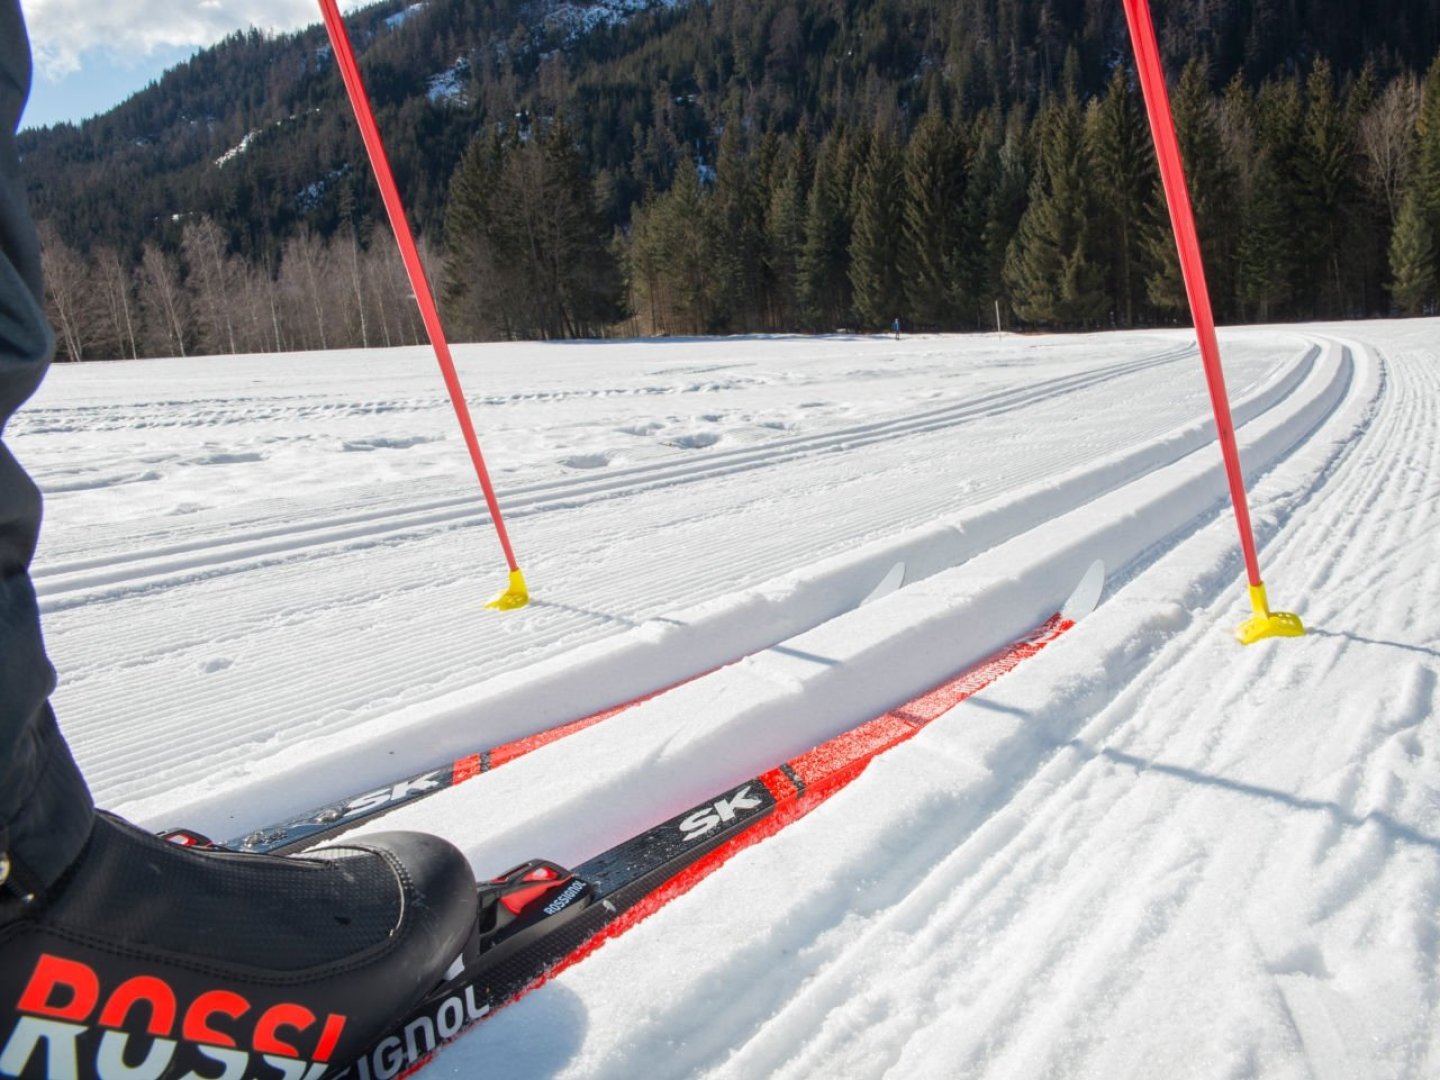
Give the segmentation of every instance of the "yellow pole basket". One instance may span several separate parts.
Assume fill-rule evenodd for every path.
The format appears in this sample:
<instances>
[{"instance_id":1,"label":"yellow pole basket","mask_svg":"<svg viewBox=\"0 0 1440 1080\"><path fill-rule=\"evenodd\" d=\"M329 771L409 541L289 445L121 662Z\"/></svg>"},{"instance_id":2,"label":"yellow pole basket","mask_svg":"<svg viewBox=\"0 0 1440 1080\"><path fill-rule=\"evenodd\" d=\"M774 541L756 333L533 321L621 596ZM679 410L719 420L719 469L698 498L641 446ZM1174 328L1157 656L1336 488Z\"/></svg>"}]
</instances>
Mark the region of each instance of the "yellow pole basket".
<instances>
[{"instance_id":1,"label":"yellow pole basket","mask_svg":"<svg viewBox=\"0 0 1440 1080\"><path fill-rule=\"evenodd\" d=\"M1254 614L1236 629L1236 638L1245 646L1266 638L1277 637L1299 637L1305 634L1304 625L1297 614L1286 612L1270 612L1264 583L1248 586Z\"/></svg>"},{"instance_id":2,"label":"yellow pole basket","mask_svg":"<svg viewBox=\"0 0 1440 1080\"><path fill-rule=\"evenodd\" d=\"M518 568L510 572L507 587L504 591L486 604L487 608L499 610L513 610L526 606L530 599L527 586L522 572Z\"/></svg>"}]
</instances>

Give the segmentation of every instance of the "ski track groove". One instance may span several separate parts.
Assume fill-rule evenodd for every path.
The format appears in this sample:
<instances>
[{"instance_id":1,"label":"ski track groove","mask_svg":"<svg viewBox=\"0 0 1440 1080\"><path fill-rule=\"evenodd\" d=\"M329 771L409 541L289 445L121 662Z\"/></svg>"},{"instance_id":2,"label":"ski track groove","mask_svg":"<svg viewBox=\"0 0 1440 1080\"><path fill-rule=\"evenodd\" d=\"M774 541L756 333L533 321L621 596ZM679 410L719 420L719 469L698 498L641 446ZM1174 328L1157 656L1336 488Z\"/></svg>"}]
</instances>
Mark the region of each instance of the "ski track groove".
<instances>
[{"instance_id":1,"label":"ski track groove","mask_svg":"<svg viewBox=\"0 0 1440 1080\"><path fill-rule=\"evenodd\" d=\"M504 656L486 655L480 662L463 644L471 631L475 594L484 586L439 572L441 556L416 556L416 550L446 547L443 534L404 537L408 556L398 569L388 567L385 591L356 594L353 574L336 574L335 597L314 589L310 559L283 560L266 567L263 581L223 574L192 583L192 587L225 589L223 606L231 630L178 627L156 606L165 590L126 597L132 627L141 608L155 613L160 626L149 635L136 635L135 652L151 661L126 671L134 686L109 686L106 724L85 739L82 761L99 789L109 784L120 798L138 797L197 769L244 767L217 765L211 749L186 737L197 716L215 716L214 695L206 680L221 680L224 698L256 703L253 715L223 717L228 744L277 749L305 735L377 715L405 702L439 695L553 654L557 642L567 647L636 623L677 593L705 601L745 583L763 581L786 563L784 538L753 546L750 559L737 559L726 552L725 537L704 535L688 570L625 594L624 616L614 611L613 585L585 583L587 593L547 605L543 592L532 610L508 621ZM1038 453L1024 468L991 476L958 493L946 484L922 487L897 481L911 467L904 460L887 466L898 471L885 496L868 500L829 499L825 524L830 539L811 554L814 559L892 534L900 521L922 522L1054 473L1053 458ZM292 630L308 624L322 631L329 618L353 619L355 609L378 608L383 597L385 629L376 615L366 632L385 633L389 645L377 648L356 645L367 658L340 689L306 677L317 660L298 650L266 657L262 675L247 672L244 654L231 658L225 645L233 639L239 647L256 627L272 626L289 591L308 597L310 610L292 609L286 619ZM757 493L739 474L723 471L709 479L733 488L733 502L745 516L758 506L787 499L783 486L804 491L808 471L821 466L811 458L779 474L782 489ZM145 690L152 678L166 678L175 663L219 668L166 695L166 718L160 721ZM912 455L943 474L964 475L967 470L943 444L944 429L920 433ZM618 564L612 549L606 575L633 582L647 582L645 543ZM1121 364L1126 375L1138 375L1188 356L1192 350L1173 349ZM425 640L458 643L445 649L421 653L404 646L406 625L425 626ZM1134 425L1145 438L1170 430L1178 419L1158 409ZM374 541L379 546L310 555L338 555L343 561L377 556L401 541L396 535ZM1089 386L1109 384L1104 368L1066 377L1067 390L1030 395L1037 401L1075 392L1072 384L1083 376ZM1080 454L1068 447L1067 466L1102 455L1112 447L1107 442ZM909 439L917 433L897 422L864 425L892 429L887 441ZM82 693L87 676L83 667L63 665L68 683ZM91 651L62 632L53 644L83 655ZM145 741L124 736L141 719L156 737ZM544 564L526 568L532 582L544 580ZM306 579L306 589L286 588L287 578ZM193 644L178 653L173 645L178 634ZM846 433L828 433L833 442L855 441ZM67 710L67 727L75 723L75 710ZM358 712L344 702L367 702ZM149 647L146 640L166 641L164 647ZM332 615L331 604L352 614Z\"/></svg>"},{"instance_id":2,"label":"ski track groove","mask_svg":"<svg viewBox=\"0 0 1440 1080\"><path fill-rule=\"evenodd\" d=\"M1440 790L1415 779L1435 774L1438 622L1425 608L1440 587L1440 565L1402 596L1379 594L1384 563L1434 546L1415 520L1395 510L1440 501L1440 372L1423 360L1363 347L1381 371L1369 421L1357 438L1335 439L1329 415L1291 453L1259 470L1252 505L1262 564L1276 608L1296 607L1311 634L1242 651L1228 641L1238 608L1223 601L1239 573L1238 553L1179 576L1189 588L1171 609L1150 610L1101 673L1076 677L1063 689L1063 717L1024 716L1030 731L972 763L936 729L934 762L882 758L848 791L781 836L737 857L749 870L792 863L806 827L836 829L845 799L887 769L940 772L979 764L994 774L989 787L937 789L857 831L838 884L790 924L774 920L718 959L718 985L752 989L715 998L711 980L686 984L644 1026L614 1035L583 1013L556 1039L602 1045L558 1075L617 1080L643 1070L655 1076L1365 1076L1369 1080L1431 1075L1440 1030ZM503 635L476 629L474 603L487 585L448 565L451 533L485 523L482 515L365 528L399 509L376 497L373 509L247 535L331 535L207 574L162 569L147 586L114 577L50 619L52 646L103 657L101 620L71 617L105 602L134 630L134 666L62 664L67 687L82 703L101 700L86 684L103 676L104 712L83 733L110 791L140 797L169 776L243 768L259 746L278 750L306 735L486 679L674 609L674 596L704 600L765 580L795 564L784 544L747 543L739 559L705 513L678 506L640 516L694 549L693 559L661 580L649 577L642 537L622 551L567 535L570 553L602 569L542 595ZM967 456L945 446L952 425L999 415L936 419L931 427L862 424L878 446L905 447L882 463L896 480L875 494L874 482L808 450L767 480L766 492L747 484L746 471L780 461L751 447L717 467L635 468L614 490L565 478L530 505L534 517L624 513L621 503L662 496L668 486L701 481L727 493L732 521L763 530L777 507L807 514L806 489L824 483L824 534L804 562L859 546L1109 453L1118 443L1070 447L1066 458L1044 442L1030 460L964 487L928 485L918 496L906 474L967 477ZM1196 522L1120 570L1110 600L1234 527L1223 513ZM1381 701L1322 697L1368 649L1410 650ZM343 641L355 660L312 656L264 644L253 669L246 645L260 632L287 623L322 641ZM1251 687L1280 682L1315 702L1305 719L1256 722ZM223 623L165 619L166 592L182 586L222 597ZM1165 972L1208 948L1218 969L1245 972L1235 986L1175 987ZM727 911L719 873L641 929ZM1380 949L1409 957L1388 983L1356 986L1346 959ZM1131 402L1116 409L1134 443L1155 438L1184 420ZM187 738L198 717L225 724L233 765ZM239 680L219 697L255 703L254 718L216 715L209 680ZM1128 362L1142 404L1160 397L1151 368L1164 354ZM205 539L136 551L128 567L174 553L215 553ZM1415 1031L1395 1019L1372 1038L1354 1013L1422 1017ZM1062 662L1085 648L1082 633L1032 663ZM1177 991L1173 1020L1133 1003ZM395 574L366 576L366 562L405 551ZM1211 723L1196 723L1194 687L1207 684ZM205 677L175 683L174 670L222 662ZM333 587L316 587L315 560L332 559ZM627 945L609 947L575 974L583 979ZM1422 641L1398 641L1394 627L1429 626ZM63 563L67 575L102 569L110 562ZM309 677L313 670L345 674L344 688ZM869 480L863 500L845 498L849 481ZM146 687L166 681L162 717ZM534 583L553 569L544 560L526 568ZM50 600L67 596L55 563Z\"/></svg>"},{"instance_id":3,"label":"ski track groove","mask_svg":"<svg viewBox=\"0 0 1440 1080\"><path fill-rule=\"evenodd\" d=\"M1194 348L1180 348L1118 365L1062 376L1035 387L1011 388L919 413L849 427L838 431L781 439L762 447L722 451L693 462L667 461L608 472L602 477L582 477L519 485L506 492L502 507L508 519L517 520L537 512L578 507L589 502L766 468L818 453L846 452L899 437L944 431L956 425L981 420L1185 358ZM302 547L339 544L356 537L370 544L378 534L395 531L412 540L430 530L489 524L489 513L472 496L407 507L383 507L371 513L259 529L237 543L232 536L221 542L204 539L137 552L50 562L36 569L34 575L44 611L62 609L62 598L73 592L86 593L98 584L138 577L179 577L180 584L190 579L182 572L199 566L201 576L217 575L229 561L243 564L258 557L292 555Z\"/></svg>"},{"instance_id":4,"label":"ski track groove","mask_svg":"<svg viewBox=\"0 0 1440 1080\"><path fill-rule=\"evenodd\" d=\"M1215 687L1214 728L1195 731L1165 717L1186 715L1185 690L1197 682L1188 665L1207 662L1203 643L1225 637L1224 611L1190 623L1100 715L1112 717L1102 745L1082 754L1085 735L1012 788L1012 794L915 890L928 895L868 919L864 938L851 937L785 1010L708 1076L807 1076L842 1063L859 1075L917 1075L944 1062L953 1075L1220 1075L1225 1071L1287 1076L1262 1064L1284 1049L1284 1036L1241 1011L1247 1003L1212 1002L1232 1036L1205 1060L1157 1062L1110 1025L1125 996L1146 993L1147 974L1166 966L1158 944L1191 923L1197 938L1228 890L1258 898L1285 894L1272 876L1297 857L1323 879L1290 948L1252 943L1235 962L1267 966L1276 979L1268 1010L1280 1010L1313 1075L1354 1075L1364 1056L1328 1061L1315 1025L1298 1022L1292 995L1328 978L1324 949L1304 939L1345 919L1348 907L1385 872L1395 840L1383 824L1406 804L1407 787L1376 759L1434 708L1434 672L1414 675L1372 713L1386 722L1365 724L1325 755L1328 760L1361 762L1333 789L1335 812L1303 803L1297 815L1276 804L1268 834L1238 841L1226 835L1224 805L1246 791L1175 782L1175 774L1148 769L1145 762L1184 761L1188 775L1226 777L1260 756L1218 719L1244 709L1247 686L1275 678L1278 651L1242 653L1235 676ZM1440 469L1433 452L1440 374L1413 361L1398 380L1391 372L1375 405L1377 416L1359 443L1340 449L1320 478L1326 496L1306 501L1325 508L1266 545L1263 562L1303 568L1316 552L1345 552L1326 571L1370 593L1372 563L1415 541L1366 510L1400 500L1433 498ZM907 971L905 1000L866 996L863 959L878 954ZM975 968L960 975L929 958L926 940L974 940ZM1376 479L1365 448L1373 441L1376 454L1416 446L1431 452ZM1406 895L1420 927L1440 892L1440 871L1431 857L1426 882ZM884 1060L844 1056L852 1041L873 1056L876 1024L899 1026L893 1045L907 1054ZM1433 924L1419 941L1428 1015L1437 1012ZM1432 1054L1423 1041L1397 1057L1398 1066L1364 1075L1419 1076ZM1207 835L1170 835L1170 822L1207 820L1187 806L1216 803ZM1025 901L1067 882L1063 903L1047 896L1048 924L1038 926ZM1217 898L1201 872L1220 860L1230 864ZM1346 929L1347 943L1362 949L1377 927ZM1434 791L1408 801L1436 819ZM793 1041L796 1030L817 1033L802 1046ZM1325 595L1313 580L1303 596ZM1340 637L1340 650L1359 646Z\"/></svg>"}]
</instances>

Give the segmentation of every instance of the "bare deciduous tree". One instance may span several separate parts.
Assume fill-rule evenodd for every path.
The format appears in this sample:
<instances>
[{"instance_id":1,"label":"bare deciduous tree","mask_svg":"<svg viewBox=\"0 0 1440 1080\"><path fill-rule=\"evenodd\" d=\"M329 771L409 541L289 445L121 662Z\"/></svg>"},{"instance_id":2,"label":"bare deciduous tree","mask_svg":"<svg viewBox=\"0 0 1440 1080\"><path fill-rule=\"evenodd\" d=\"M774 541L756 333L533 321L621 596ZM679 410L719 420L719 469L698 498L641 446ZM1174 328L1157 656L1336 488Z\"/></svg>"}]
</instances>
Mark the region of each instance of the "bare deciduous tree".
<instances>
[{"instance_id":1,"label":"bare deciduous tree","mask_svg":"<svg viewBox=\"0 0 1440 1080\"><path fill-rule=\"evenodd\" d=\"M1416 122L1422 98L1420 81L1413 76L1405 74L1388 85L1359 123L1359 140L1365 158L1364 182L1387 206L1392 227L1397 223L1406 183L1413 169L1416 153Z\"/></svg>"},{"instance_id":2,"label":"bare deciduous tree","mask_svg":"<svg viewBox=\"0 0 1440 1080\"><path fill-rule=\"evenodd\" d=\"M135 359L139 356L137 336L137 313L134 301L135 279L123 264L119 254L114 248L105 247L99 250L96 256L97 279L111 337L110 354L117 357Z\"/></svg>"},{"instance_id":3,"label":"bare deciduous tree","mask_svg":"<svg viewBox=\"0 0 1440 1080\"><path fill-rule=\"evenodd\" d=\"M190 308L188 297L183 288L175 259L156 246L147 244L143 251L141 265L141 292L142 308L148 315L147 323L152 332L153 344L146 350L148 355L171 355L186 356Z\"/></svg>"},{"instance_id":4,"label":"bare deciduous tree","mask_svg":"<svg viewBox=\"0 0 1440 1080\"><path fill-rule=\"evenodd\" d=\"M77 361L86 359L86 347L92 342L96 323L95 292L88 263L82 256L62 240L48 221L39 224L47 314L57 334L59 358Z\"/></svg>"}]
</instances>

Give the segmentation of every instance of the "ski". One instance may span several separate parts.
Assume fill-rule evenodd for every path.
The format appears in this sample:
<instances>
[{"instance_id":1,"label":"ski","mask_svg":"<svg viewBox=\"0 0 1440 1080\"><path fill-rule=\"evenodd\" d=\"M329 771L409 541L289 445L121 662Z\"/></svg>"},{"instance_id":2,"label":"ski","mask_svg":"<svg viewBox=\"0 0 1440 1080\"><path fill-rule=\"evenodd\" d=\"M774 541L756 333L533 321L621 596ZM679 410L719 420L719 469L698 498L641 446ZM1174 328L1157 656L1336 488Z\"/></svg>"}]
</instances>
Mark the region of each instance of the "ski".
<instances>
[{"instance_id":1,"label":"ski","mask_svg":"<svg viewBox=\"0 0 1440 1080\"><path fill-rule=\"evenodd\" d=\"M1096 605L1104 586L1104 565L1095 562L1062 608L1012 644L915 698L764 773L715 795L569 870L541 860L526 863L481 886L480 936L464 958L463 969L368 1047L358 1059L333 1074L336 1080L385 1080L413 1072L427 1062L439 1048L498 1009L576 963L698 883L726 860L798 820L856 779L875 757L915 736L926 725L1053 643Z\"/></svg>"},{"instance_id":2,"label":"ski","mask_svg":"<svg viewBox=\"0 0 1440 1080\"><path fill-rule=\"evenodd\" d=\"M316 845L409 804L455 786L519 758L542 747L590 727L708 674L704 672L650 693L523 738L481 750L374 789L358 793L225 841L215 841L190 829L178 828L161 831L160 837L183 846L262 854L294 853ZM857 606L862 607L902 588L905 575L905 562L897 562Z\"/></svg>"}]
</instances>

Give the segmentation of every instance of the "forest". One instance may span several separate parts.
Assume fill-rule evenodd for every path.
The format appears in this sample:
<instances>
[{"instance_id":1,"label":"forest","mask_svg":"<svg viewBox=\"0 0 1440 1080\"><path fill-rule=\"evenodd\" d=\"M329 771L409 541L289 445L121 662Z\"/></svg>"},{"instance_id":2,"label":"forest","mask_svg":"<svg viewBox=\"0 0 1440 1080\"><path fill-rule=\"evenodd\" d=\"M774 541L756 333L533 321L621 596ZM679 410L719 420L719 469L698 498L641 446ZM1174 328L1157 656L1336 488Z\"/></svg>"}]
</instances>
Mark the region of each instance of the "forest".
<instances>
[{"instance_id":1,"label":"forest","mask_svg":"<svg viewBox=\"0 0 1440 1080\"><path fill-rule=\"evenodd\" d=\"M604 5L428 0L372 7L348 19L396 172L453 337L476 340L717 333L907 330L1085 329L1182 324L1187 310L1119 4L1100 0L713 0L709 3ZM424 337L322 30L297 35L234 35L95 121L23 133L21 147L45 251L48 304L64 359L87 359L412 344ZM1440 14L1431 2L1153 0L1217 315L1227 323L1434 313L1440 303Z\"/></svg>"}]
</instances>

